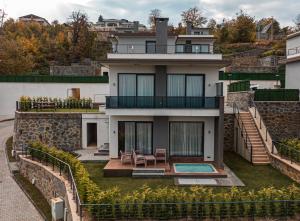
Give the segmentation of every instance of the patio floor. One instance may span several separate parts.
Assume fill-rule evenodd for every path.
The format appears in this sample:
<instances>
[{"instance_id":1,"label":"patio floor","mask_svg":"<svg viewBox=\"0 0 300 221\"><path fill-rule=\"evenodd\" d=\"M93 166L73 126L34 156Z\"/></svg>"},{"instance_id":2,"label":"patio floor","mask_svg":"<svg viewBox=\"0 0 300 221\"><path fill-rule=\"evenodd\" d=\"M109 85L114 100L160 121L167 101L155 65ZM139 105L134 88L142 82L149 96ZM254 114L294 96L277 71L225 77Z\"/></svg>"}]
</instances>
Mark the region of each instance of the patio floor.
<instances>
[{"instance_id":1,"label":"patio floor","mask_svg":"<svg viewBox=\"0 0 300 221\"><path fill-rule=\"evenodd\" d=\"M144 165L140 165L137 167L135 167L134 164L122 164L120 159L111 159L106 165L103 170L104 172L104 176L109 177L131 177L134 169L139 168L148 170L155 169L162 169L165 171L164 176L171 177L187 177L216 178L227 177L227 174L225 170L216 168L217 171L213 173L175 173L173 165L173 163L180 163L184 162L197 163L214 163L210 162L197 161L196 162L194 158L192 161L188 161L185 157L185 159L178 160L180 159L172 160L166 163L158 161L156 165L152 164L148 164L146 168Z\"/></svg>"}]
</instances>

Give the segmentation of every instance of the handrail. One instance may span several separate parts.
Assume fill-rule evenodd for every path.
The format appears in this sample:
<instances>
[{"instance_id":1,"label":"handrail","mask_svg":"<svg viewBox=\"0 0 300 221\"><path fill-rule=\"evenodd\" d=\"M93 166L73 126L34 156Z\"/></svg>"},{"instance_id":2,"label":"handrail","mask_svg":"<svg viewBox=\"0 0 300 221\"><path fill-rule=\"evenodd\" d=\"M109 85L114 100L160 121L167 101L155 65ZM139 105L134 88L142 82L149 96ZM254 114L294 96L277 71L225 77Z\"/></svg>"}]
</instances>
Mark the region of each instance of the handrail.
<instances>
[{"instance_id":1,"label":"handrail","mask_svg":"<svg viewBox=\"0 0 300 221\"><path fill-rule=\"evenodd\" d=\"M291 164L294 163L300 164L300 151L291 146L285 144L281 142L276 141L272 141L272 150L273 152L276 144L277 148L276 147L279 156L285 158L286 158L291 161L290 162ZM284 148L284 149L282 148L283 146Z\"/></svg>"},{"instance_id":2,"label":"handrail","mask_svg":"<svg viewBox=\"0 0 300 221\"><path fill-rule=\"evenodd\" d=\"M265 142L272 141L272 138L266 125L266 124L259 113L258 109L253 99L250 99L249 106L249 108L254 108L254 118L257 119L255 118L259 117L259 128L261 131L264 126L265 130L265 136L264 138L262 137L263 138ZM270 150L267 148L269 152L272 152L270 153L274 154L276 149L275 147L273 148L271 149L273 150ZM267 147L266 144L265 147ZM269 136L269 141L268 139Z\"/></svg>"},{"instance_id":3,"label":"handrail","mask_svg":"<svg viewBox=\"0 0 300 221\"><path fill-rule=\"evenodd\" d=\"M253 146L247 132L244 124L243 121L240 121L240 111L238 106L234 101L233 106L233 112L237 120L238 126L241 131L242 138L243 137L245 137L244 142L247 148L249 147L249 143L250 145L250 162L253 163Z\"/></svg>"},{"instance_id":4,"label":"handrail","mask_svg":"<svg viewBox=\"0 0 300 221\"><path fill-rule=\"evenodd\" d=\"M82 205L80 197L78 191L77 187L72 170L70 165L67 163L45 152L34 148L28 147L24 148L23 146L22 149L22 154L26 156L28 155L28 150L35 152L35 151L40 153L43 154L45 160L46 166L49 161L49 157L51 160L51 158L58 162L59 162L60 177L62 174L62 165L67 166L68 170L68 181L70 182L71 186L72 193L73 197L73 201L75 198L76 206L76 212L79 213L80 217L82 217ZM52 162L52 166L54 172L55 165L58 165L53 161ZM34 160L34 154L31 154L32 160ZM42 164L42 160L40 157L40 161Z\"/></svg>"}]
</instances>

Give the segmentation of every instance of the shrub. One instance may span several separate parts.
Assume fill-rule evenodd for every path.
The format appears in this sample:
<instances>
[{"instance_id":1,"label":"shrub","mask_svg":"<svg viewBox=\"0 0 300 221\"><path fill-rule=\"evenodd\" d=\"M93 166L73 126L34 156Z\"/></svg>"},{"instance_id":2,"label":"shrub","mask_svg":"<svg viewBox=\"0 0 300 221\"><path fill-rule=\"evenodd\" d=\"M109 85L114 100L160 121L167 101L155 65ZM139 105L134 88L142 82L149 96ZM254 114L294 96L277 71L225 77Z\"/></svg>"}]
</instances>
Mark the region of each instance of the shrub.
<instances>
[{"instance_id":1,"label":"shrub","mask_svg":"<svg viewBox=\"0 0 300 221\"><path fill-rule=\"evenodd\" d=\"M243 217L246 215L250 217L260 216L262 217L271 216L274 214L285 214L291 216L300 211L300 206L292 202L284 202L280 204L272 203L272 200L292 200L300 198L300 192L299 188L292 186L280 189L271 188L265 188L259 191L252 191L248 192L235 188L228 192L213 193L211 188L201 187L192 187L188 190L165 187L156 189L152 189L147 186L143 187L125 195L121 195L119 189L114 187L104 190L101 189L91 180L87 171L81 162L72 155L54 147L49 147L39 142L35 142L31 144L32 148L48 153L57 158L69 164L75 179L80 197L82 203L90 204L88 209L94 218L100 219L120 219L125 218L136 219L157 218L172 219L190 217L194 217L200 219L207 217L215 218L216 217ZM36 157L42 158L44 155L34 151L30 152ZM226 204L226 202L235 202L235 204Z\"/></svg>"}]
</instances>

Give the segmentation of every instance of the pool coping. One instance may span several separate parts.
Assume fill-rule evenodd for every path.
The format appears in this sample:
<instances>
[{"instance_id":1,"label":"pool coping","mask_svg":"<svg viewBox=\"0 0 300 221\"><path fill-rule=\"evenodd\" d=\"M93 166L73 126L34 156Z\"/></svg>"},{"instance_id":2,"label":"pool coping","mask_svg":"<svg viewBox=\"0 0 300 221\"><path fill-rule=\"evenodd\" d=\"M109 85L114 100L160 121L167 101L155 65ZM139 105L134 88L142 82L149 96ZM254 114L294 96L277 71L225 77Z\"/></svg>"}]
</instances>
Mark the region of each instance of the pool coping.
<instances>
[{"instance_id":1,"label":"pool coping","mask_svg":"<svg viewBox=\"0 0 300 221\"><path fill-rule=\"evenodd\" d=\"M174 171L174 173L177 174L215 174L219 173L216 168L215 168L213 164L209 163L173 163L173 166L172 164ZM210 165L213 169L215 171L211 172L179 172L176 170L176 166L174 166L178 164L203 164Z\"/></svg>"}]
</instances>

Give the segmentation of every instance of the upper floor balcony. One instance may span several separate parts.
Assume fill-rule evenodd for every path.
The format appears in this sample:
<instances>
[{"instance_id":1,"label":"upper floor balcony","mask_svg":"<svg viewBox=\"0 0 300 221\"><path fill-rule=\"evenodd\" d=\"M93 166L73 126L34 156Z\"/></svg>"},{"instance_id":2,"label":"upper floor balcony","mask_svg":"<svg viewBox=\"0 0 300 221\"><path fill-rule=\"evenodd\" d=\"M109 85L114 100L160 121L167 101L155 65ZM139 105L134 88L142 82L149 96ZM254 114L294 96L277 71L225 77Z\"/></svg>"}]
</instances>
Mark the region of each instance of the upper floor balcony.
<instances>
[{"instance_id":1,"label":"upper floor balcony","mask_svg":"<svg viewBox=\"0 0 300 221\"><path fill-rule=\"evenodd\" d=\"M158 45L154 42L146 42L146 44L117 44L113 45L112 49L112 53L115 54L213 54L213 45L207 44L184 44L162 45Z\"/></svg>"}]
</instances>

